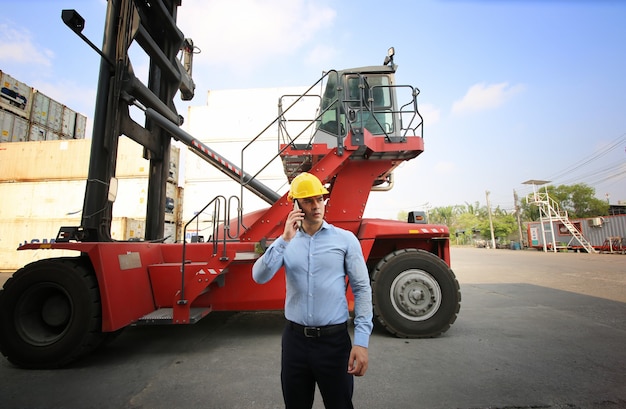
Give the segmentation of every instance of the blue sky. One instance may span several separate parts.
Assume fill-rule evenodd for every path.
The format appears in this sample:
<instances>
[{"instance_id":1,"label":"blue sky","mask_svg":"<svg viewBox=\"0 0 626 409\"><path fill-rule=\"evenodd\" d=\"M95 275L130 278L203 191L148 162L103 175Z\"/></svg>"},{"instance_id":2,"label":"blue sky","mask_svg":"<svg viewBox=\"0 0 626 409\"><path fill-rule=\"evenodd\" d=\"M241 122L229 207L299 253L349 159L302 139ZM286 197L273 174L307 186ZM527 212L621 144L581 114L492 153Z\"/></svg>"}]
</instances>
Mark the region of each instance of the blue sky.
<instances>
[{"instance_id":1,"label":"blue sky","mask_svg":"<svg viewBox=\"0 0 626 409\"><path fill-rule=\"evenodd\" d=\"M549 180L556 184L586 183L595 188L598 198L626 202L626 2L616 0L528 0L506 1L440 0L406 1L244 0L236 1L182 0L178 21L180 29L202 50L193 61L196 96L190 105L205 105L207 90L311 85L324 70L381 64L389 45L396 48L397 83L414 85L421 90L419 101L424 118L425 153L400 167L396 173L396 187L387 197L374 199L373 214L390 208L408 210L485 201L488 190L492 206L510 210L513 206L513 189L522 196L532 190L521 183L529 179ZM0 0L0 69L91 118L100 58L62 23L60 15L63 8L76 8L86 20L85 35L100 46L107 2L103 0L32 0L12 1ZM179 112L185 116L189 102L178 101Z\"/></svg>"}]
</instances>

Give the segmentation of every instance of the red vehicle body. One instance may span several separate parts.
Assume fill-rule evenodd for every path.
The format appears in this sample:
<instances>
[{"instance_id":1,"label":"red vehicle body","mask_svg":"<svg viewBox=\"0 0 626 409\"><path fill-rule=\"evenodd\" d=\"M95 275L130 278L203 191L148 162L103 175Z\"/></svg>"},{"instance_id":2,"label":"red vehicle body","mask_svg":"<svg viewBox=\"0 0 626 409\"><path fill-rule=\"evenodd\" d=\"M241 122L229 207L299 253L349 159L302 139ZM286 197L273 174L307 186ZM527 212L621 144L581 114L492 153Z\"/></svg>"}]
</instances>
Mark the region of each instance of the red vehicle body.
<instances>
[{"instance_id":1,"label":"red vehicle body","mask_svg":"<svg viewBox=\"0 0 626 409\"><path fill-rule=\"evenodd\" d=\"M77 251L77 257L40 260L18 270L0 292L0 350L13 364L31 369L63 366L94 350L108 338L131 324L191 324L213 311L282 310L286 291L283 273L262 287L252 281L251 267L269 243L282 233L284 221L291 207L285 195L278 194L247 173L180 129L180 121L171 100L179 88L184 99L193 96L190 59L184 66L175 59L180 48L189 58L191 41L182 37L175 25L176 6L165 0L157 8L131 1L109 1L90 164L81 227L62 227L55 243L22 245L20 250L51 248ZM423 224L411 219L405 222L362 217L371 190L390 185L393 169L423 152L422 122L416 107L417 90L409 86L410 100L400 107L397 100L401 87L395 84L392 48L383 65L327 72L305 95L319 84L326 85L317 116L310 125L314 131L311 138L280 133L288 108L279 110L279 148L276 157L281 159L288 181L304 170L316 175L329 189L325 218L328 222L353 232L359 240L370 272L376 322L398 337L433 337L445 332L456 319L460 306L460 288L450 267L449 232L445 226ZM171 136L183 142L202 158L269 203L267 208L230 217L231 201L218 194L209 204L216 215L213 233L207 242L165 244L159 239L163 234L164 187ZM111 202L108 182L115 174L117 139L123 133L145 146L151 165L146 221L147 225L145 241L123 242L110 240ZM146 87L133 76L126 50L134 39L151 57L151 72L157 73ZM133 123L128 114L128 106L139 101L145 109L147 127ZM133 15L140 17L142 30L130 23Z\"/></svg>"}]
</instances>

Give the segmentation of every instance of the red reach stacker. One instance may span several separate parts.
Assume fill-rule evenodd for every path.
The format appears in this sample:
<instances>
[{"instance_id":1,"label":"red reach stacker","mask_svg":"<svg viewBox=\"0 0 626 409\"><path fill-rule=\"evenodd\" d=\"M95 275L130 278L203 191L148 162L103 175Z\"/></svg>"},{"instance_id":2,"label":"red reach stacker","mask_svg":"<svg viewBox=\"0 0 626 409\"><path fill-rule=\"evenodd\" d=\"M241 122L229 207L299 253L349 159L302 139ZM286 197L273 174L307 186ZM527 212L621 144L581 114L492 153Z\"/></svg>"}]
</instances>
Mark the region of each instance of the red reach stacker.
<instances>
[{"instance_id":1,"label":"red reach stacker","mask_svg":"<svg viewBox=\"0 0 626 409\"><path fill-rule=\"evenodd\" d=\"M292 207L286 196L261 183L259 173L251 174L179 128L182 123L172 100L178 91L184 101L193 98L192 64L195 47L176 25L177 0L109 0L102 49L98 49L80 33L85 21L75 10L62 10L63 21L102 55L101 59L89 167L81 226L62 226L54 243L22 245L18 250L47 249L75 250L76 257L49 258L33 262L15 272L0 292L0 352L15 365L26 368L52 368L64 366L95 350L128 326L144 324L193 324L212 311L280 310L284 307L285 285L283 273L261 287L251 280L252 264L282 232L284 220ZM266 129L278 129L276 161L281 161L287 183L303 170L317 176L329 190L325 220L357 235L371 275L375 323L399 337L435 337L449 329L459 313L461 296L458 281L450 268L449 231L445 226L427 224L419 212L410 212L406 222L362 217L371 191L391 189L394 169L423 152L422 119L417 110L417 88L395 85L394 48L390 49L382 65L328 72L291 105L279 104L279 114ZM165 243L163 239L171 138L186 144L192 151L240 184L241 195L228 198L216 191L206 198L214 218L212 233L207 239ZM150 161L145 239L141 241L116 241L110 238L118 141L122 134L144 146L144 157ZM297 134L290 134L285 126L291 106L314 94L314 90L321 90L316 116ZM134 74L127 50L136 42L150 59L148 84L143 84ZM245 188L265 201L268 207L246 213L242 199ZM145 116L145 125L139 125L134 119L136 111ZM252 139L245 149L252 149L263 133Z\"/></svg>"}]
</instances>

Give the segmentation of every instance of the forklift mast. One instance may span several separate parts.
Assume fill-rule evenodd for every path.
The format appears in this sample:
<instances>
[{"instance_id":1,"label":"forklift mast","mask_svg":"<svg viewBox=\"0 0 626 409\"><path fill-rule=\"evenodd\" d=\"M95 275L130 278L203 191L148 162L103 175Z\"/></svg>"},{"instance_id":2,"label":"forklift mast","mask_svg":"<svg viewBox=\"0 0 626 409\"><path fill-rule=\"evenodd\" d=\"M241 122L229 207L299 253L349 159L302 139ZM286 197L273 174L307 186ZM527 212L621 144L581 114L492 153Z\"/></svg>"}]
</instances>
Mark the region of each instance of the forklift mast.
<instances>
[{"instance_id":1,"label":"forklift mast","mask_svg":"<svg viewBox=\"0 0 626 409\"><path fill-rule=\"evenodd\" d=\"M166 182L168 175L171 138L163 129L147 118L143 126L131 119L129 108L131 104L145 108L150 108L174 124L182 125L182 117L178 115L172 99L180 89L182 100L193 99L195 86L191 77L193 46L191 39L185 39L175 22L180 1L170 0L153 2L125 0L108 0L102 51L104 57L101 61L94 117L91 151L82 217L82 226L71 233L71 238L81 241L104 242L111 240L112 209L116 186L115 175L119 137L124 134L144 147L144 158L149 160L149 177L147 198L145 239L152 240L162 239L166 204ZM148 85L144 85L135 75L127 52L134 41L150 56ZM182 49L185 65L176 57Z\"/></svg>"}]
</instances>

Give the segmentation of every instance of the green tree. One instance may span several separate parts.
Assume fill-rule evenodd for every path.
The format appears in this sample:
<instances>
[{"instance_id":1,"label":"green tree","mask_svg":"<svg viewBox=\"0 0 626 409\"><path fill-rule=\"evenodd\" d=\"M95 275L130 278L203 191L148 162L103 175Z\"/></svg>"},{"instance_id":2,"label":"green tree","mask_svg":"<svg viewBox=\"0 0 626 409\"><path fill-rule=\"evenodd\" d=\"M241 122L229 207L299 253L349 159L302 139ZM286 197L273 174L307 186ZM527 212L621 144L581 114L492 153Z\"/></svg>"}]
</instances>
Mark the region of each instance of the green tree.
<instances>
[{"instance_id":1,"label":"green tree","mask_svg":"<svg viewBox=\"0 0 626 409\"><path fill-rule=\"evenodd\" d=\"M457 206L445 206L443 207L437 207L432 209L429 213L429 222L436 224L443 224L448 226L448 227L452 226L457 216L459 207Z\"/></svg>"},{"instance_id":2,"label":"green tree","mask_svg":"<svg viewBox=\"0 0 626 409\"><path fill-rule=\"evenodd\" d=\"M405 221L405 223L408 219L408 211L407 211L402 210L398 212L397 216L397 220L401 221Z\"/></svg>"}]
</instances>

